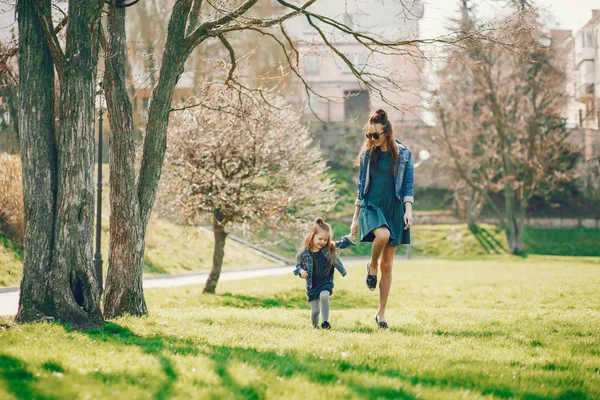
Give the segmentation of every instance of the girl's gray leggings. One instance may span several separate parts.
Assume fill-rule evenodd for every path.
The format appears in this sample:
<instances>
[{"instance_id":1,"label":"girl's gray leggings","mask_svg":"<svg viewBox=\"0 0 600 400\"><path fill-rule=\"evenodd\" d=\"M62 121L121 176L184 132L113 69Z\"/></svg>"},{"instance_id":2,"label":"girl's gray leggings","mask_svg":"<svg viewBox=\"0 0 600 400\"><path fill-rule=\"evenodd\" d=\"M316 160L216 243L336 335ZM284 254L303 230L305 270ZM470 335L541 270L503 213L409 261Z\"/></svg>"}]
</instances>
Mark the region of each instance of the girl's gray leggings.
<instances>
[{"instance_id":1,"label":"girl's gray leggings","mask_svg":"<svg viewBox=\"0 0 600 400\"><path fill-rule=\"evenodd\" d=\"M319 300L317 299L310 301L311 311L311 320L314 327L318 327L320 308L321 308L323 321L328 321L330 308L329 299L330 293L326 290L320 292ZM318 306L321 305L321 307Z\"/></svg>"}]
</instances>

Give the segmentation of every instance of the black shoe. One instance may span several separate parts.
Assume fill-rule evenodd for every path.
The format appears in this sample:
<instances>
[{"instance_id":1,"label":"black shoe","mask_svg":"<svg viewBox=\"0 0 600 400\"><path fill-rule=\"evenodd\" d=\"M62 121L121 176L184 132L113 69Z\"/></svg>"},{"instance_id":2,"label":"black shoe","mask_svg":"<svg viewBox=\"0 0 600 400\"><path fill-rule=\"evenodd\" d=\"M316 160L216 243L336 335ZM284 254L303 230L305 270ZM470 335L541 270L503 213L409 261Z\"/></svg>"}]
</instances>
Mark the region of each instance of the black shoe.
<instances>
[{"instance_id":1,"label":"black shoe","mask_svg":"<svg viewBox=\"0 0 600 400\"><path fill-rule=\"evenodd\" d=\"M331 325L326 321L325 321L321 324L321 328L324 329L330 329L331 327Z\"/></svg>"},{"instance_id":2,"label":"black shoe","mask_svg":"<svg viewBox=\"0 0 600 400\"><path fill-rule=\"evenodd\" d=\"M387 323L383 321L379 321L378 314L377 316L376 314L375 319L380 329L386 329L388 328L388 324Z\"/></svg>"},{"instance_id":3,"label":"black shoe","mask_svg":"<svg viewBox=\"0 0 600 400\"><path fill-rule=\"evenodd\" d=\"M366 266L366 273L367 271L366 278L366 284L368 288L372 291L376 290L377 280L377 275L371 275L370 272L370 266L371 262L369 261Z\"/></svg>"}]
</instances>

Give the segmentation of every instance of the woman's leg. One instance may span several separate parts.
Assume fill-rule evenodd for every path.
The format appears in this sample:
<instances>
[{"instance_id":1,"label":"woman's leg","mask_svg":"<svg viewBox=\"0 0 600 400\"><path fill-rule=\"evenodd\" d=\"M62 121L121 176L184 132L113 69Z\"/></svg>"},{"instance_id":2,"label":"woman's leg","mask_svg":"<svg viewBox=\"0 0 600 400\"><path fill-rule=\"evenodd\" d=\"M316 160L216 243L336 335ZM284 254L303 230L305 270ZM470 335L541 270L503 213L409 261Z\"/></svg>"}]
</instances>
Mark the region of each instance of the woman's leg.
<instances>
[{"instance_id":1,"label":"woman's leg","mask_svg":"<svg viewBox=\"0 0 600 400\"><path fill-rule=\"evenodd\" d=\"M318 326L319 318L319 312L320 312L319 308L319 304L320 300L319 299L315 299L315 300L310 301L311 313L311 320L313 327L317 327Z\"/></svg>"},{"instance_id":2,"label":"woman's leg","mask_svg":"<svg viewBox=\"0 0 600 400\"><path fill-rule=\"evenodd\" d=\"M370 275L377 275L378 272L379 260L389 240L390 234L389 229L385 226L383 226L373 230L373 234L376 236L372 244L372 249L370 269Z\"/></svg>"},{"instance_id":3,"label":"woman's leg","mask_svg":"<svg viewBox=\"0 0 600 400\"><path fill-rule=\"evenodd\" d=\"M379 283L380 296L379 307L377 314L379 318L379 321L386 322L385 314L385 310L392 282L392 271L393 261L397 247L387 244L383 250L380 263L381 271L381 277Z\"/></svg>"},{"instance_id":4,"label":"woman's leg","mask_svg":"<svg viewBox=\"0 0 600 400\"><path fill-rule=\"evenodd\" d=\"M329 298L330 294L329 291L325 290L320 292L320 298L322 315L322 319L324 322L329 320L329 315L330 307Z\"/></svg>"}]
</instances>

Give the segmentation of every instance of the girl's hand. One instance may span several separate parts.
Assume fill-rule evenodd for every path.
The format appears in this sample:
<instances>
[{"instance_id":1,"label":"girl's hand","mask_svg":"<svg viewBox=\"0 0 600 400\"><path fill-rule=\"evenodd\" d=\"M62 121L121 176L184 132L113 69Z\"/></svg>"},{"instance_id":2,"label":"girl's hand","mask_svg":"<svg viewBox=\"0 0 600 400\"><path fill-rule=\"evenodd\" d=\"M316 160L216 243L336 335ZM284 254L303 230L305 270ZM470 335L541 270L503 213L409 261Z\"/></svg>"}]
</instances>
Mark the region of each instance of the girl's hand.
<instances>
[{"instance_id":1,"label":"girl's hand","mask_svg":"<svg viewBox=\"0 0 600 400\"><path fill-rule=\"evenodd\" d=\"M300 275L303 279L307 278L308 274L306 270L302 269L300 271Z\"/></svg>"}]
</instances>

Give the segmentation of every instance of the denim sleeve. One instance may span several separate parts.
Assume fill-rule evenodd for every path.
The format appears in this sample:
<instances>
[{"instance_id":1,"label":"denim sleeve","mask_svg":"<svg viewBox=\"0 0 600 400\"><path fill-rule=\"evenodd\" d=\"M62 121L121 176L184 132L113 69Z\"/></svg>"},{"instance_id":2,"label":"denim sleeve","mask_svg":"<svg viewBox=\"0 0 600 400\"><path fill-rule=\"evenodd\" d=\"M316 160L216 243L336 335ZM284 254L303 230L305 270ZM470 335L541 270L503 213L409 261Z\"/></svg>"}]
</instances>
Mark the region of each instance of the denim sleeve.
<instances>
[{"instance_id":1,"label":"denim sleeve","mask_svg":"<svg viewBox=\"0 0 600 400\"><path fill-rule=\"evenodd\" d=\"M295 266L294 272L293 270L294 275L299 276L301 268L302 269L304 269L302 261L302 256L299 256L297 259L296 268Z\"/></svg>"},{"instance_id":2,"label":"denim sleeve","mask_svg":"<svg viewBox=\"0 0 600 400\"><path fill-rule=\"evenodd\" d=\"M412 152L409 152L409 156L407 164L404 173L403 183L401 189L401 195L404 202L409 202L414 203L414 167L412 157Z\"/></svg>"},{"instance_id":3,"label":"denim sleeve","mask_svg":"<svg viewBox=\"0 0 600 400\"><path fill-rule=\"evenodd\" d=\"M364 163L365 157L362 153L361 155L359 165L358 177L358 181L357 194L355 202L355 206L358 206L362 200L363 182L361 182L361 177L365 167L365 161Z\"/></svg>"},{"instance_id":4,"label":"denim sleeve","mask_svg":"<svg viewBox=\"0 0 600 400\"><path fill-rule=\"evenodd\" d=\"M344 278L347 274L347 272L344 267L342 263L340 262L339 261L336 265L336 268L340 273Z\"/></svg>"},{"instance_id":5,"label":"denim sleeve","mask_svg":"<svg viewBox=\"0 0 600 400\"><path fill-rule=\"evenodd\" d=\"M300 272L300 271L302 268L301 264L298 263L293 271L294 275L299 276Z\"/></svg>"},{"instance_id":6,"label":"denim sleeve","mask_svg":"<svg viewBox=\"0 0 600 400\"><path fill-rule=\"evenodd\" d=\"M343 249L353 245L355 245L355 243L346 235L342 237L343 238L339 241L335 242L336 248L341 249Z\"/></svg>"}]
</instances>

